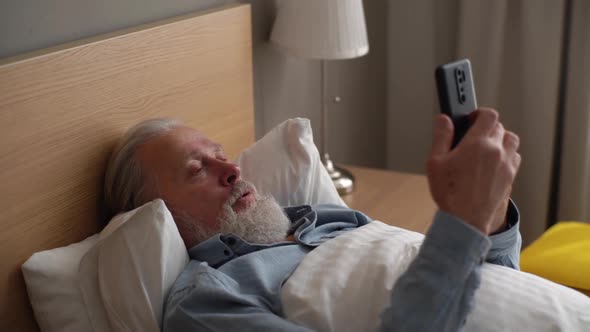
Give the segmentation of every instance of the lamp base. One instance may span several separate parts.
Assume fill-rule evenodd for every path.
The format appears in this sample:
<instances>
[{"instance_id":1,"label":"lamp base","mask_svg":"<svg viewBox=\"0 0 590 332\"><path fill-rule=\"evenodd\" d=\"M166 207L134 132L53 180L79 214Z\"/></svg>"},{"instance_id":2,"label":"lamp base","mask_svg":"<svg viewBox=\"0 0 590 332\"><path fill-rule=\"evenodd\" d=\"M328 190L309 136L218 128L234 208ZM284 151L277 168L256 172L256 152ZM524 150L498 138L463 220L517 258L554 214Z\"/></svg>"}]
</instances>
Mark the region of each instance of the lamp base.
<instances>
[{"instance_id":1,"label":"lamp base","mask_svg":"<svg viewBox=\"0 0 590 332\"><path fill-rule=\"evenodd\" d=\"M339 194L342 195L350 194L354 188L354 183L355 179L351 172L343 168L336 166L331 160L327 152L324 156L323 161L324 165L334 184Z\"/></svg>"}]
</instances>

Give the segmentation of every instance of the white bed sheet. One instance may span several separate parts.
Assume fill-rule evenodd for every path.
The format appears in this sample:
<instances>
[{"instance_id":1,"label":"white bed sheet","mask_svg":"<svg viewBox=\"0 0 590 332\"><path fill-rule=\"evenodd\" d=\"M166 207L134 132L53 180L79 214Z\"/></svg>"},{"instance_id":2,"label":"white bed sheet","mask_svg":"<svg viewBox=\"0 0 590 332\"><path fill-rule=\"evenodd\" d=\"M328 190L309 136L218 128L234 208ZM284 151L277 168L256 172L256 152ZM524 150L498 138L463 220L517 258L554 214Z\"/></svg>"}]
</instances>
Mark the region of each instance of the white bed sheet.
<instances>
[{"instance_id":1,"label":"white bed sheet","mask_svg":"<svg viewBox=\"0 0 590 332\"><path fill-rule=\"evenodd\" d=\"M391 291L396 281L417 254L424 235L375 221L370 224L329 241L309 253L283 288L281 296L287 318L318 331L374 331L380 321L379 315L389 304ZM590 331L590 298L578 292L534 275L499 266L485 263L482 270L482 283L475 296L475 307L468 317L464 331Z\"/></svg>"}]
</instances>

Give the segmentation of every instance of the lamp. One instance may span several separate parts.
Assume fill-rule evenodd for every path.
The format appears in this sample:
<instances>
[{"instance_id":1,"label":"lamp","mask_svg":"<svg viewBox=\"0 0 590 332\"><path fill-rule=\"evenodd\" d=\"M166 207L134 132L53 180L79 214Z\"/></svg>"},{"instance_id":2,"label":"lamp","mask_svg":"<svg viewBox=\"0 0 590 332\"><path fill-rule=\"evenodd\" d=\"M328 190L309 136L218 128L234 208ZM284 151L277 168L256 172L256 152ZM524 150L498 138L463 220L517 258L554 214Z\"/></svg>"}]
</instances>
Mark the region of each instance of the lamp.
<instances>
[{"instance_id":1,"label":"lamp","mask_svg":"<svg viewBox=\"0 0 590 332\"><path fill-rule=\"evenodd\" d=\"M303 58L321 61L321 94L322 98L321 117L321 151L323 155L322 160L337 189L340 194L350 193L354 186L354 178L350 172L334 165L327 151L327 119L325 90L326 60L350 59L360 57L368 53L369 49L362 0L283 0L280 5L271 35L271 41L288 53ZM340 102L341 98L337 96L332 100L336 103Z\"/></svg>"}]
</instances>

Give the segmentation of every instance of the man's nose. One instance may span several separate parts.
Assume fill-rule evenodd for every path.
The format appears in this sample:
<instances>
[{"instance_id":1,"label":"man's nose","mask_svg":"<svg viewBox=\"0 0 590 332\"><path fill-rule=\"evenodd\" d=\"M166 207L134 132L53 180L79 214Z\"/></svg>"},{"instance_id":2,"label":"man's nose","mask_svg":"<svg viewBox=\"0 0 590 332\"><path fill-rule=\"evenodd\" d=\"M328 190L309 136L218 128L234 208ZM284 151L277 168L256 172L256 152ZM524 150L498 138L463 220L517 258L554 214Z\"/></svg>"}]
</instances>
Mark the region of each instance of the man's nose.
<instances>
[{"instance_id":1,"label":"man's nose","mask_svg":"<svg viewBox=\"0 0 590 332\"><path fill-rule=\"evenodd\" d=\"M240 179L240 174L241 172L239 167L235 164L228 162L222 162L221 167L222 167L222 171L220 179L222 185L226 186L233 185L236 181Z\"/></svg>"}]
</instances>

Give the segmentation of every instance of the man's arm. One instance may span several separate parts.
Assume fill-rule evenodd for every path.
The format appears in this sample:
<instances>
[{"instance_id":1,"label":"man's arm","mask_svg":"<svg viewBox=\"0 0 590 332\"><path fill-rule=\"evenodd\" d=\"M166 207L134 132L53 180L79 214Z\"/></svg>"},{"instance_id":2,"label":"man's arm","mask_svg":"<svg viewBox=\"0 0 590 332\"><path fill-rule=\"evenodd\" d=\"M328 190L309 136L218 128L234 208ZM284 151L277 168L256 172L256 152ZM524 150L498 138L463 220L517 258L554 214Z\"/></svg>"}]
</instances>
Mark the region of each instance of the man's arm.
<instances>
[{"instance_id":1,"label":"man's arm","mask_svg":"<svg viewBox=\"0 0 590 332\"><path fill-rule=\"evenodd\" d=\"M293 331L310 332L311 330L293 323L270 310L268 302L259 295L246 293L237 282L223 273L219 273L214 269L207 266L201 266L196 273L191 270L190 278L198 279L198 282L188 283L186 287L179 289L169 297L166 304L165 315L163 322L163 331L251 331L255 332L262 331Z\"/></svg>"},{"instance_id":2,"label":"man's arm","mask_svg":"<svg viewBox=\"0 0 590 332\"><path fill-rule=\"evenodd\" d=\"M507 201L513 181L520 165L520 156L517 152L519 140L516 135L505 130L498 120L498 113L489 109L481 109L474 112L476 117L473 124L460 144L452 150L453 125L449 118L443 115L438 118L434 133L432 150L428 163L428 177L431 194L439 209L417 256L408 269L397 281L392 292L391 304L381 315L380 331L456 331L461 329L472 307L473 297L481 279L481 265L487 257L500 262L511 255L503 249L517 247L509 243L511 234L518 234L518 228L494 235L496 248L492 257L487 256L493 240L487 236L504 227ZM502 246L503 239L507 241L506 246ZM518 266L518 258L512 265Z\"/></svg>"},{"instance_id":3,"label":"man's arm","mask_svg":"<svg viewBox=\"0 0 590 332\"><path fill-rule=\"evenodd\" d=\"M519 269L521 238L519 231L519 213L515 204L510 199L506 216L507 230L488 237L454 217L443 212L438 212L421 248L420 252L407 270L397 282L392 294L391 305L382 313L380 331L416 330L425 331L431 330L452 331L460 330L468 314L472 308L473 297L480 283L481 277L481 266L484 259L489 263ZM442 309L429 312L429 308L440 308Z\"/></svg>"},{"instance_id":4,"label":"man's arm","mask_svg":"<svg viewBox=\"0 0 590 332\"><path fill-rule=\"evenodd\" d=\"M259 306L252 306L247 303L234 302L230 299L223 299L215 302L223 306L216 306L215 311L201 312L197 312L191 311L190 301L184 302L174 309L165 321L164 331L250 331L254 332L265 331L290 331L309 332L313 331L291 322ZM223 300L230 300L228 303Z\"/></svg>"},{"instance_id":5,"label":"man's arm","mask_svg":"<svg viewBox=\"0 0 590 332\"><path fill-rule=\"evenodd\" d=\"M392 292L390 306L382 312L379 331L457 331L463 326L464 321L471 309L473 296L480 283L481 266L491 245L491 240L481 232L453 216L441 211L438 211L417 256L396 283Z\"/></svg>"}]
</instances>

